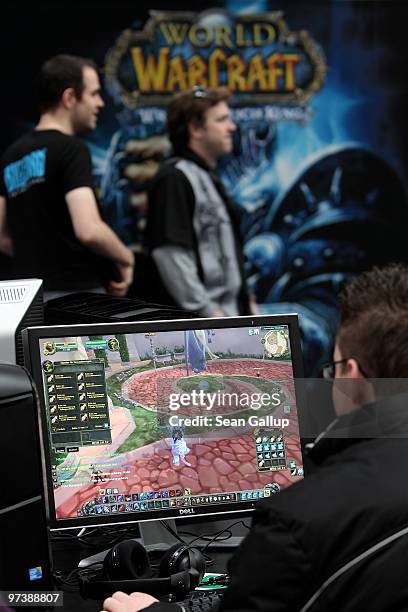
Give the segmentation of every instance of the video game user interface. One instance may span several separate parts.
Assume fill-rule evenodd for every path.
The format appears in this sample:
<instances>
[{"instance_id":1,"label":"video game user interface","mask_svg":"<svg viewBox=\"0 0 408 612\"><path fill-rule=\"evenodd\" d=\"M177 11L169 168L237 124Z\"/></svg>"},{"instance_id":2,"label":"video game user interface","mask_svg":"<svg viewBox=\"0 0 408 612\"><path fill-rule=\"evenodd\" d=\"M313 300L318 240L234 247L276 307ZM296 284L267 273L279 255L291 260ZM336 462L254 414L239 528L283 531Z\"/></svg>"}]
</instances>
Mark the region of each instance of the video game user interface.
<instances>
[{"instance_id":1,"label":"video game user interface","mask_svg":"<svg viewBox=\"0 0 408 612\"><path fill-rule=\"evenodd\" d=\"M122 518L131 520L146 513L174 509L176 516L200 511L199 506L214 507L214 511L222 511L222 505L269 497L303 477L303 471L288 325L174 331L39 339L53 491L57 520L105 515L107 522L115 515L134 515Z\"/></svg>"}]
</instances>

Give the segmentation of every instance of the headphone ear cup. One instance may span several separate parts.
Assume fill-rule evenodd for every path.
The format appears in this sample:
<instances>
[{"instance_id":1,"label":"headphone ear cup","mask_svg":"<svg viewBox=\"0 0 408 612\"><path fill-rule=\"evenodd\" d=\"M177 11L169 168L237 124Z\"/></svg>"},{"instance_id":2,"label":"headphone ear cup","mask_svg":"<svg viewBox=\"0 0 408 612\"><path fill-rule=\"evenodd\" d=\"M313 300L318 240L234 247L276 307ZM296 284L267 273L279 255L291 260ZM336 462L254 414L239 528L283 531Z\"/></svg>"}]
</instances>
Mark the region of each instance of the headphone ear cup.
<instances>
[{"instance_id":1,"label":"headphone ear cup","mask_svg":"<svg viewBox=\"0 0 408 612\"><path fill-rule=\"evenodd\" d=\"M187 550L187 546L181 543L176 543L167 550L163 556L160 562L159 569L159 577L166 577L183 570L179 570L179 563L180 557L183 551Z\"/></svg>"},{"instance_id":2,"label":"headphone ear cup","mask_svg":"<svg viewBox=\"0 0 408 612\"><path fill-rule=\"evenodd\" d=\"M206 564L205 559L203 555L200 550L196 548L189 549L189 554L191 571L190 575L191 581L191 589L192 589L198 586L205 574Z\"/></svg>"},{"instance_id":3,"label":"headphone ear cup","mask_svg":"<svg viewBox=\"0 0 408 612\"><path fill-rule=\"evenodd\" d=\"M191 588L195 588L199 583L204 575L205 571L205 560L201 552L196 548L191 548L184 544L180 543L174 545L167 550L160 562L159 573L160 577L166 577L184 571L190 571Z\"/></svg>"},{"instance_id":4,"label":"headphone ear cup","mask_svg":"<svg viewBox=\"0 0 408 612\"><path fill-rule=\"evenodd\" d=\"M145 578L149 578L153 575L146 550L140 543L134 540L128 540L119 543L110 550L105 557L103 565L103 573L106 579L111 580L128 580Z\"/></svg>"}]
</instances>

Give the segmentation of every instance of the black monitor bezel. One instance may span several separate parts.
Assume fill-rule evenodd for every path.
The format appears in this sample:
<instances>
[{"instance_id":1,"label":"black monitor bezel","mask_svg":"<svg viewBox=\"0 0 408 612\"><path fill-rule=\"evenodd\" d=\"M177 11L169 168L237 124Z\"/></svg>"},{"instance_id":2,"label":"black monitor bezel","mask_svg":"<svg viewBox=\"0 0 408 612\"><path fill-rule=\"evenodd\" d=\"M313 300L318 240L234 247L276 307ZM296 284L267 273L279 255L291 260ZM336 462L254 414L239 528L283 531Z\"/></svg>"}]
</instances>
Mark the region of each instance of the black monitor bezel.
<instances>
[{"instance_id":1,"label":"black monitor bezel","mask_svg":"<svg viewBox=\"0 0 408 612\"><path fill-rule=\"evenodd\" d=\"M303 378L303 367L298 320L297 314L275 314L234 317L186 319L151 321L123 322L44 326L27 328L22 332L25 364L37 385L40 380L42 386L42 368L38 340L62 336L98 335L144 333L154 332L228 328L269 325L288 325L291 344L291 361L295 384L297 379ZM229 513L242 513L254 511L256 500L226 503L215 506L197 506L193 508L173 508L148 511L135 515L124 514L120 515L93 515L86 517L63 519L56 518L49 452L45 452L45 444L49 445L49 434L45 417L46 413L45 398L39 385L38 394L39 419L42 453L44 493L46 501L48 523L51 530L69 529L131 523L143 521L197 517L216 514L226 518ZM299 410L299 401L297 397L298 412ZM302 417L298 414L299 422Z\"/></svg>"}]
</instances>

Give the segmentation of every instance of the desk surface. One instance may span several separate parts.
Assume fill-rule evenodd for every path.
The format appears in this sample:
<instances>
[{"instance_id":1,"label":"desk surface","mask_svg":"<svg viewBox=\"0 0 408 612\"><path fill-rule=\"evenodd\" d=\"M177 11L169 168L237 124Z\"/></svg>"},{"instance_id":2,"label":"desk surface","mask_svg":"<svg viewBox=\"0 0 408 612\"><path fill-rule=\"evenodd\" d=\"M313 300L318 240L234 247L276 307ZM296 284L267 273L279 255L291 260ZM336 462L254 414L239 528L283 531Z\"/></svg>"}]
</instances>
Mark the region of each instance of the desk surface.
<instances>
[{"instance_id":1,"label":"desk surface","mask_svg":"<svg viewBox=\"0 0 408 612\"><path fill-rule=\"evenodd\" d=\"M61 572L66 575L77 567L80 560L86 557L106 549L106 545L100 547L98 546L91 548L82 545L72 537L61 540L52 540L52 548L54 571ZM84 600L77 589L73 593L63 589L64 593L64 602L63 611L88 612L100 612L102 602L90 599ZM230 549L211 549L206 551L214 560L214 564L208 567L208 571L221 572L225 572L227 562L233 551Z\"/></svg>"}]
</instances>

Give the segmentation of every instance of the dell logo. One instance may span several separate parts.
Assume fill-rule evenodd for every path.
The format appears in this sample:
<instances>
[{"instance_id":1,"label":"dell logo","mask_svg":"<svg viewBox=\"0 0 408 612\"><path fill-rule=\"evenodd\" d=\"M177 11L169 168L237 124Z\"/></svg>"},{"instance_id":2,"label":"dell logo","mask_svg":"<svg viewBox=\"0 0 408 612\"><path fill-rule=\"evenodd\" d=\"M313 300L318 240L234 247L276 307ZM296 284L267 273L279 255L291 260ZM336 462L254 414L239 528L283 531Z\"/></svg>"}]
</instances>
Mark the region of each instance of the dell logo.
<instances>
[{"instance_id":1,"label":"dell logo","mask_svg":"<svg viewBox=\"0 0 408 612\"><path fill-rule=\"evenodd\" d=\"M195 513L195 509L191 508L188 508L184 509L180 509L179 511L180 515L193 514Z\"/></svg>"}]
</instances>

